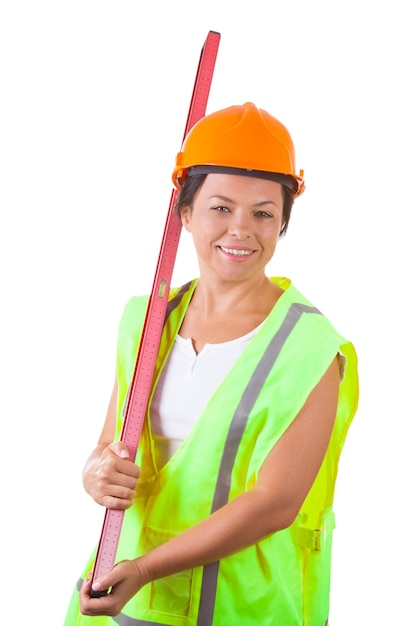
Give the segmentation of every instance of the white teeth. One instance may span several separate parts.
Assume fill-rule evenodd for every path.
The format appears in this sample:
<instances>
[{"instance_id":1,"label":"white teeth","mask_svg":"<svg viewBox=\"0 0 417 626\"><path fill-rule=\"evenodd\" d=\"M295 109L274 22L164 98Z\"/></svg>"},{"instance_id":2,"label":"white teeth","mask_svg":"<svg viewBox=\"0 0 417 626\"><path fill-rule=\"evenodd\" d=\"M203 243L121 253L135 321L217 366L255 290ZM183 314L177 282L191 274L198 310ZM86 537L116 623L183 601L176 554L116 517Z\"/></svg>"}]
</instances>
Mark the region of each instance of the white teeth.
<instances>
[{"instance_id":1,"label":"white teeth","mask_svg":"<svg viewBox=\"0 0 417 626\"><path fill-rule=\"evenodd\" d=\"M245 250L231 249L223 247L220 248L225 251L227 253L231 254L235 256L247 256L253 253L252 252L251 250Z\"/></svg>"}]
</instances>

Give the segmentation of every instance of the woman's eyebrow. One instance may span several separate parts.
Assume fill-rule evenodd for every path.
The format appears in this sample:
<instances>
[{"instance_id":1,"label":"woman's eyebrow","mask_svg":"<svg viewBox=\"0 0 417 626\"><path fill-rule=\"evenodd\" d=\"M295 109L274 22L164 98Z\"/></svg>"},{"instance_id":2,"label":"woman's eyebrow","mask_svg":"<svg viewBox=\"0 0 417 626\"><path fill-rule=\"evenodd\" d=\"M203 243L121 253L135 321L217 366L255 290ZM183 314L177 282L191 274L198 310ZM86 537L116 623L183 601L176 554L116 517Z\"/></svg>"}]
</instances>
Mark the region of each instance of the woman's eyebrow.
<instances>
[{"instance_id":1,"label":"woman's eyebrow","mask_svg":"<svg viewBox=\"0 0 417 626\"><path fill-rule=\"evenodd\" d=\"M229 203L236 204L236 203L233 199L229 198L226 196L214 194L214 195L210 197L210 200L215 200ZM258 207L260 207L271 204L272 204L276 206L278 205L272 200L263 200L251 206Z\"/></svg>"}]
</instances>

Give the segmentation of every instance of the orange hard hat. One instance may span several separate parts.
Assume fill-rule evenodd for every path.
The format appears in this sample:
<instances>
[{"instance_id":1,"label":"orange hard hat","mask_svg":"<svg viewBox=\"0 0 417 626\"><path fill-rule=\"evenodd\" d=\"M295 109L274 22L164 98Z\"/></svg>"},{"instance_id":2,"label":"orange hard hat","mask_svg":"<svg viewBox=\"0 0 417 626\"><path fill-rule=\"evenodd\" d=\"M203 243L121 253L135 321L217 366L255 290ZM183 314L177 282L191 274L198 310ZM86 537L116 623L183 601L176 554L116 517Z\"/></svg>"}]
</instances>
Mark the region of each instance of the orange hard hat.
<instances>
[{"instance_id":1,"label":"orange hard hat","mask_svg":"<svg viewBox=\"0 0 417 626\"><path fill-rule=\"evenodd\" d=\"M258 108L250 101L243 105L233 106L215 112L204 117L193 126L185 138L181 150L177 155L172 179L176 188L180 189L189 169L196 166L211 166L239 170L253 176L259 173L281 174L295 197L302 194L305 186L303 169L296 175L294 146L290 134L283 124L267 112Z\"/></svg>"}]
</instances>

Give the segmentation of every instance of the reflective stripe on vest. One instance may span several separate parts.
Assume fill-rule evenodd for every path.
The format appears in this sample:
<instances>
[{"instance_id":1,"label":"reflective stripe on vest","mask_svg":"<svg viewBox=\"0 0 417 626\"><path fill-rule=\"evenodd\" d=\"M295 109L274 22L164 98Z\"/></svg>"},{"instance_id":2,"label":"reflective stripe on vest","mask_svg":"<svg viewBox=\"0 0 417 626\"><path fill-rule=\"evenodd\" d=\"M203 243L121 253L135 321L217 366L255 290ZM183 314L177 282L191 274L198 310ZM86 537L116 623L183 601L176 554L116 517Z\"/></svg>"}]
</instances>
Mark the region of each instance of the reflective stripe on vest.
<instances>
[{"instance_id":1,"label":"reflective stripe on vest","mask_svg":"<svg viewBox=\"0 0 417 626\"><path fill-rule=\"evenodd\" d=\"M264 354L258 364L249 382L233 417L224 449L211 511L213 513L228 502L232 470L236 454L241 441L248 417L264 384L266 379L286 340L303 313L310 313L321 314L319 310L313 307L296 303L291 305L282 324L271 340ZM199 614L197 626L211 626L213 619L219 565L219 561L204 566Z\"/></svg>"}]
</instances>

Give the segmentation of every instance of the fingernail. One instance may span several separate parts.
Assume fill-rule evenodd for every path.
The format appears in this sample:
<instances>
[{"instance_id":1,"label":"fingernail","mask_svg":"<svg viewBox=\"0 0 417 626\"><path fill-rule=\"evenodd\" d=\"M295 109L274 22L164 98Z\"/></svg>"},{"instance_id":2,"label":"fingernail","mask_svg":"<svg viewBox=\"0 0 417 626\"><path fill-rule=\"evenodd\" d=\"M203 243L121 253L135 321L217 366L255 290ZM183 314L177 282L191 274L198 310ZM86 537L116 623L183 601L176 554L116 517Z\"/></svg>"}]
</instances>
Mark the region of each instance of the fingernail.
<instances>
[{"instance_id":1,"label":"fingernail","mask_svg":"<svg viewBox=\"0 0 417 626\"><path fill-rule=\"evenodd\" d=\"M102 586L100 582L101 581L95 581L92 585L92 589L95 591L100 591L102 590Z\"/></svg>"}]
</instances>

